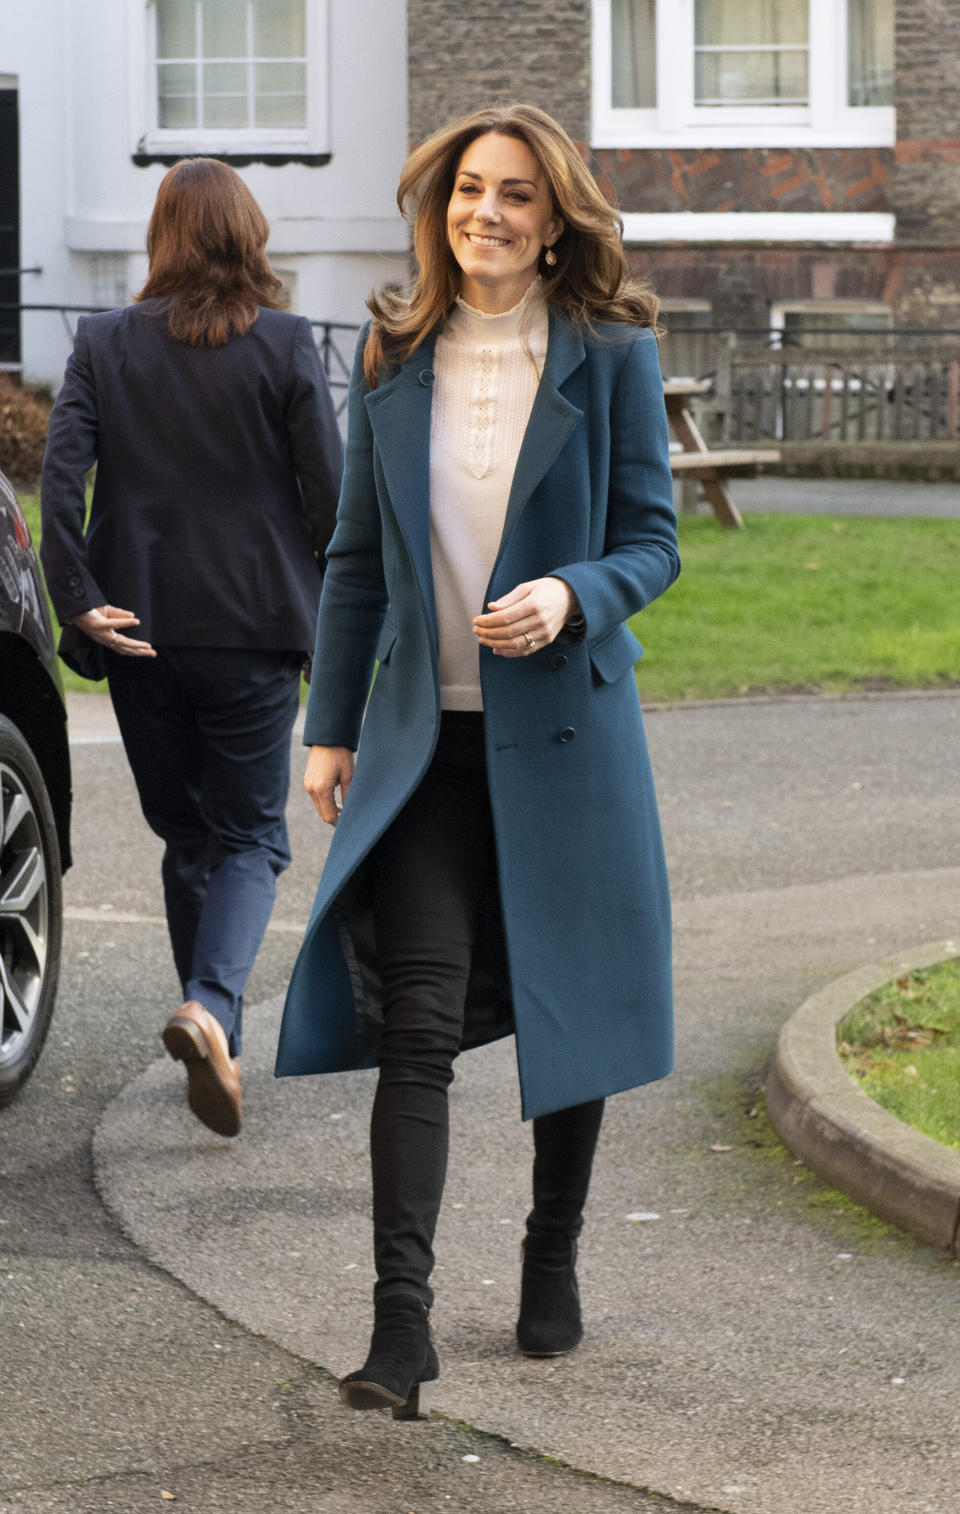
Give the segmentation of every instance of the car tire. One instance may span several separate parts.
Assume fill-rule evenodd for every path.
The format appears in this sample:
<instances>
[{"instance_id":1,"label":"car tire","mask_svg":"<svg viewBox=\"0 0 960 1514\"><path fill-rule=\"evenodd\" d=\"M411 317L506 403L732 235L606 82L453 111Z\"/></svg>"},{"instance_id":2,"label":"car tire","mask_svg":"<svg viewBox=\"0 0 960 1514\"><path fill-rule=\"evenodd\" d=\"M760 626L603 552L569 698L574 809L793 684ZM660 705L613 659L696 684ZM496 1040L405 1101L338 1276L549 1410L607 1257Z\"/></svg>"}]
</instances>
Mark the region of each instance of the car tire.
<instances>
[{"instance_id":1,"label":"car tire","mask_svg":"<svg viewBox=\"0 0 960 1514\"><path fill-rule=\"evenodd\" d=\"M61 863L54 815L43 776L24 736L10 720L0 715L0 1107L13 1099L29 1076L41 1052L50 1025L59 978L62 935L62 892Z\"/></svg>"}]
</instances>

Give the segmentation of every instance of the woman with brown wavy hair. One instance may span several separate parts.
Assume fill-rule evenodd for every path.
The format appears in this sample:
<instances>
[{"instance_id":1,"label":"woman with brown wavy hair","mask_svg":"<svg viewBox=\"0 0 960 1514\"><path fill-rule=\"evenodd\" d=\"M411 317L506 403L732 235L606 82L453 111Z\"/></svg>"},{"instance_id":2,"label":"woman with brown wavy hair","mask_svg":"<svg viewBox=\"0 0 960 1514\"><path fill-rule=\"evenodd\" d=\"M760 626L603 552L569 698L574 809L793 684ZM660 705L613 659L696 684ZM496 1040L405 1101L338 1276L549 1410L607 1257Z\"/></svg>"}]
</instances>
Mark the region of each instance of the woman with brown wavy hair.
<instances>
[{"instance_id":1,"label":"woman with brown wavy hair","mask_svg":"<svg viewBox=\"0 0 960 1514\"><path fill-rule=\"evenodd\" d=\"M400 180L400 207L413 218L418 271L411 293L374 295L351 380L346 472L320 609L305 741L311 748L304 782L321 817L337 828L288 996L276 1068L281 1075L379 1066L371 1123L375 1326L367 1361L339 1385L346 1403L415 1418L440 1367L428 1330L434 1234L447 1163L447 1093L459 1051L515 1032L523 1114L533 1120L533 1202L524 1243L517 1345L527 1355L550 1356L574 1349L583 1335L575 1258L605 1096L665 1076L672 1062L669 900L656 805L632 669L641 649L624 622L667 588L679 569L653 296L626 279L619 224L559 123L532 105L482 110L443 129L413 153Z\"/></svg>"},{"instance_id":2,"label":"woman with brown wavy hair","mask_svg":"<svg viewBox=\"0 0 960 1514\"><path fill-rule=\"evenodd\" d=\"M170 337L193 346L223 347L231 335L244 335L255 322L259 308L280 309L281 283L265 256L269 227L261 208L237 173L217 160L201 158L176 163L161 183L147 232L148 277L136 300L162 299Z\"/></svg>"},{"instance_id":3,"label":"woman with brown wavy hair","mask_svg":"<svg viewBox=\"0 0 960 1514\"><path fill-rule=\"evenodd\" d=\"M285 821L291 727L296 714L301 667L312 640L325 549L333 526L341 464L340 436L310 324L277 308L280 283L266 260L268 224L239 175L219 161L201 158L175 163L160 185L147 236L149 276L134 305L82 318L51 421L42 482L42 555L51 597L64 628L60 655L86 677L106 678L145 818L165 843L162 871L167 920L183 1001L163 1029L164 1045L187 1069L189 1107L219 1135L236 1136L241 1124L240 1056L243 989L272 909L276 877L291 861ZM85 472L97 463L89 523L85 524Z\"/></svg>"}]
</instances>

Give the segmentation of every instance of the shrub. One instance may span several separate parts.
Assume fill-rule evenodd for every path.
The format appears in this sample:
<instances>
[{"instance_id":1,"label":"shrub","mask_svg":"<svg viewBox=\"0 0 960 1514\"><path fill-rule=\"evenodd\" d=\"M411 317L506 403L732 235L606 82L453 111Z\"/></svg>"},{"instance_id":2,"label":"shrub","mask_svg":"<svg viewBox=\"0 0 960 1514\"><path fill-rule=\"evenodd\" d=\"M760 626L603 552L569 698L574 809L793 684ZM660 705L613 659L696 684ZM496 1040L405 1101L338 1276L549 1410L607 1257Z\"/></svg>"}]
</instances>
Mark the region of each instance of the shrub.
<instances>
[{"instance_id":1,"label":"shrub","mask_svg":"<svg viewBox=\"0 0 960 1514\"><path fill-rule=\"evenodd\" d=\"M40 474L52 401L49 393L16 384L7 374L0 374L0 468L19 487L33 489Z\"/></svg>"}]
</instances>

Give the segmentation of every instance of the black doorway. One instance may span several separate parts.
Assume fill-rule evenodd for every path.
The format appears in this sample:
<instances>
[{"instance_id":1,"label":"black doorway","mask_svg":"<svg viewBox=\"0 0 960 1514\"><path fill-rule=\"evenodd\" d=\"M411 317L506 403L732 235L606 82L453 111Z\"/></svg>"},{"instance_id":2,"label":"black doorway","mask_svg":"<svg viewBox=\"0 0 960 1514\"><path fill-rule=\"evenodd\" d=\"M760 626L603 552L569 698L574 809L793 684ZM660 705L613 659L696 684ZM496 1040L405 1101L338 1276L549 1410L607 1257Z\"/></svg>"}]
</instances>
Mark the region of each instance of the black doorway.
<instances>
[{"instance_id":1,"label":"black doorway","mask_svg":"<svg viewBox=\"0 0 960 1514\"><path fill-rule=\"evenodd\" d=\"M18 96L16 89L2 88L0 92L0 366L19 365L22 357L20 312L18 308L2 308L6 306L17 306L20 299L20 218Z\"/></svg>"}]
</instances>

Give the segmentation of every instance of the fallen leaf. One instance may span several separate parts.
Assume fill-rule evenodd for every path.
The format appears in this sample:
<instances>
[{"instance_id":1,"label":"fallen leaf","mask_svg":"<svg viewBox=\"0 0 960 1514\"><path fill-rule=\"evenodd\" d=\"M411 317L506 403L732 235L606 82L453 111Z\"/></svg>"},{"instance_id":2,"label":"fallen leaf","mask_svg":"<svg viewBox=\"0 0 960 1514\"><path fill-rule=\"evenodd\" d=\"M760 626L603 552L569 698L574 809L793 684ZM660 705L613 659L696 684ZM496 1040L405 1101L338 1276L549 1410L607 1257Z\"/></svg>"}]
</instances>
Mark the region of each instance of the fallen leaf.
<instances>
[{"instance_id":1,"label":"fallen leaf","mask_svg":"<svg viewBox=\"0 0 960 1514\"><path fill-rule=\"evenodd\" d=\"M167 1490L161 1490L160 1496L162 1500L169 1501L175 1501L175 1495Z\"/></svg>"},{"instance_id":2,"label":"fallen leaf","mask_svg":"<svg viewBox=\"0 0 960 1514\"><path fill-rule=\"evenodd\" d=\"M905 1067L904 1071L907 1075L914 1076L918 1076L918 1071L915 1065L911 1064Z\"/></svg>"},{"instance_id":3,"label":"fallen leaf","mask_svg":"<svg viewBox=\"0 0 960 1514\"><path fill-rule=\"evenodd\" d=\"M730 1145L719 1143L715 1143L710 1146L710 1150L714 1152L726 1152L730 1151L734 1148Z\"/></svg>"},{"instance_id":4,"label":"fallen leaf","mask_svg":"<svg viewBox=\"0 0 960 1514\"><path fill-rule=\"evenodd\" d=\"M820 569L820 563L810 561L803 564L805 570L816 571Z\"/></svg>"},{"instance_id":5,"label":"fallen leaf","mask_svg":"<svg viewBox=\"0 0 960 1514\"><path fill-rule=\"evenodd\" d=\"M747 1119L755 1119L758 1115L759 1111L757 1106L752 1106L747 1112Z\"/></svg>"}]
</instances>

